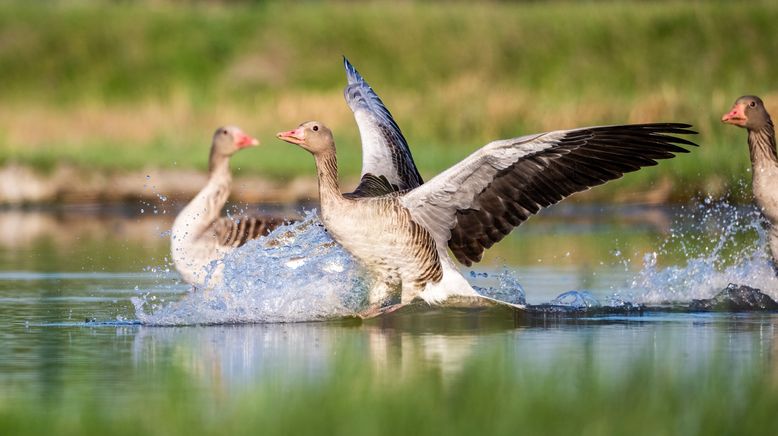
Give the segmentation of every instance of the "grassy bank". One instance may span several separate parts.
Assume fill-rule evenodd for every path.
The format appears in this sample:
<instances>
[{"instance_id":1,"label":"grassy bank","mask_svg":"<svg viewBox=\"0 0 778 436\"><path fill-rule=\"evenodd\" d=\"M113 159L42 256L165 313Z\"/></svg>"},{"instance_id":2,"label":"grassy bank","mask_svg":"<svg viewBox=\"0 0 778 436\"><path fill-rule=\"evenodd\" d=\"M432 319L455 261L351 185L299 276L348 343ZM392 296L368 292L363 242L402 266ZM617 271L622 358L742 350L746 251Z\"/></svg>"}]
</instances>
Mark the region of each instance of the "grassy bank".
<instances>
[{"instance_id":1,"label":"grassy bank","mask_svg":"<svg viewBox=\"0 0 778 436\"><path fill-rule=\"evenodd\" d=\"M325 375L309 375L292 381L264 380L243 387L238 393L224 392L228 386L199 387L183 373L152 371L143 386L118 386L109 393L101 390L76 392L66 389L40 398L32 393L0 392L0 433L22 436L30 434L88 435L109 433L117 435L149 434L182 435L258 434L447 434L602 435L623 434L646 435L743 435L770 434L777 426L778 388L768 368L757 364L744 368L734 362L704 363L694 371L684 370L662 360L637 361L622 371L607 371L592 364L577 366L557 364L546 368L519 366L499 352L470 361L461 372L445 377L435 370L427 369L399 374L342 357Z\"/></svg>"},{"instance_id":2,"label":"grassy bank","mask_svg":"<svg viewBox=\"0 0 778 436\"><path fill-rule=\"evenodd\" d=\"M343 172L357 174L360 162L357 130L340 93L345 82L339 56L347 55L387 103L406 134L423 174L428 178L490 140L551 129L610 123L665 121L692 122L700 132L698 150L600 190L604 199L624 190L640 190L670 179L673 198L684 199L701 191L720 193L736 180L747 176L748 160L744 132L717 121L738 96L748 92L763 95L774 113L778 113L778 90L773 79L778 67L777 5L772 2L552 2L424 5L415 3L242 3L236 4L144 2L117 5L101 1L37 3L11 1L0 4L0 161L25 163L46 170L64 162L96 170L117 170L153 167L205 167L209 137L216 125L235 122L259 137L266 145L236 157L236 169L285 179L313 173L310 156L274 139L274 132L313 118L326 122L336 132Z\"/></svg>"}]
</instances>

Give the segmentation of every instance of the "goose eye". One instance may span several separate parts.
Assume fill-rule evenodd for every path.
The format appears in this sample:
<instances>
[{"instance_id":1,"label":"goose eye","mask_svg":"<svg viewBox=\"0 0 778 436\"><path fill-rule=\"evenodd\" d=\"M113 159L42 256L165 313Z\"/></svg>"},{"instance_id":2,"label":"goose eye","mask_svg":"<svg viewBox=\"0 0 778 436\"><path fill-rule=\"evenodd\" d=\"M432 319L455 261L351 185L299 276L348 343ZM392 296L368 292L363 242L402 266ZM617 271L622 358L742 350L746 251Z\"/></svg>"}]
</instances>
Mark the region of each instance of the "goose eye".
<instances>
[{"instance_id":1,"label":"goose eye","mask_svg":"<svg viewBox=\"0 0 778 436\"><path fill-rule=\"evenodd\" d=\"M225 135L229 134L228 133L228 131L226 130L222 130L222 134Z\"/></svg>"},{"instance_id":2,"label":"goose eye","mask_svg":"<svg viewBox=\"0 0 778 436\"><path fill-rule=\"evenodd\" d=\"M312 131L318 131L319 129L320 128L316 125L314 125L312 129L314 130Z\"/></svg>"},{"instance_id":3,"label":"goose eye","mask_svg":"<svg viewBox=\"0 0 778 436\"><path fill-rule=\"evenodd\" d=\"M754 107L756 106L756 102L755 101L751 101L749 104L750 107Z\"/></svg>"}]
</instances>

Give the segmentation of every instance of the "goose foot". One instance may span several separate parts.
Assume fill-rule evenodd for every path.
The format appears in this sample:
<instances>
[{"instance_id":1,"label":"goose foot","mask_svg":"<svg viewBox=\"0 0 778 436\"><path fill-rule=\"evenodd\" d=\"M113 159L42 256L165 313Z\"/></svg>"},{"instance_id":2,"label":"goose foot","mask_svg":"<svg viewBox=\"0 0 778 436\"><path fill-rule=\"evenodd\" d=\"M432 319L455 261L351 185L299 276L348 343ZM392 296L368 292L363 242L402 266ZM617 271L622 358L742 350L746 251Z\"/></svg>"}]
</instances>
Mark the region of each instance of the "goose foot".
<instances>
[{"instance_id":1,"label":"goose foot","mask_svg":"<svg viewBox=\"0 0 778 436\"><path fill-rule=\"evenodd\" d=\"M400 303L381 307L379 306L375 306L367 309L359 314L360 318L365 319L369 319L388 314L393 312L405 306L405 304Z\"/></svg>"}]
</instances>

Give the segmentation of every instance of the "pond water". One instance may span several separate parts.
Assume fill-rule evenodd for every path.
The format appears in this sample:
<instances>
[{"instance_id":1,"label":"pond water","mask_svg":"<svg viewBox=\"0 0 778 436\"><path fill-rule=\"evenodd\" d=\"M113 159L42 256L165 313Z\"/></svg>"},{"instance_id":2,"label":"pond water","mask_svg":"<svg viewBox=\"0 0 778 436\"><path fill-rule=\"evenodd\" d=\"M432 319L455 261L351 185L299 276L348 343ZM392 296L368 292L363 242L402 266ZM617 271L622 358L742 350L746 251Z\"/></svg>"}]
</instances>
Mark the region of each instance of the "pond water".
<instances>
[{"instance_id":1,"label":"pond water","mask_svg":"<svg viewBox=\"0 0 778 436\"><path fill-rule=\"evenodd\" d=\"M486 351L498 349L511 356L517 366L577 365L593 360L602 371L619 371L637 358L677 363L677 371L693 373L696 364L724 357L737 364L768 363L778 358L778 316L772 313L645 313L641 315L518 317L506 311L426 310L362 322L353 318L323 322L256 323L243 321L302 320L289 314L306 307L285 303L271 307L231 303L235 299L255 299L269 294L252 294L252 289L219 290L215 300L192 294L167 263L168 232L174 210L104 205L0 212L0 391L56 396L63 386L76 387L83 395L115 397L121 393L156 389L150 375L174 368L216 396L270 378L281 383L304 377L315 378L332 370L334 361L346 352L366 364L397 373L432 367L444 375L458 372L468 362ZM486 255L485 261L466 275L485 287L510 287L517 292L518 281L529 304L547 303L566 291L588 292L602 306L623 301L650 304L687 303L695 298L709 298L731 281L758 287L775 299L778 289L763 254L763 231L753 209L714 203L673 208L569 205L558 207L532 219ZM315 307L324 311L330 303L347 314L348 304L330 299L360 285L359 278L330 247L320 253L342 279L322 285L329 275L313 276L303 268L288 277L298 280L318 280L315 288L295 297L304 300L308 294ZM235 274L266 274L256 260L256 250L233 260L242 263ZM279 293L291 296L300 289L287 287ZM285 251L283 262L299 260ZM228 321L230 325L190 325Z\"/></svg>"}]
</instances>

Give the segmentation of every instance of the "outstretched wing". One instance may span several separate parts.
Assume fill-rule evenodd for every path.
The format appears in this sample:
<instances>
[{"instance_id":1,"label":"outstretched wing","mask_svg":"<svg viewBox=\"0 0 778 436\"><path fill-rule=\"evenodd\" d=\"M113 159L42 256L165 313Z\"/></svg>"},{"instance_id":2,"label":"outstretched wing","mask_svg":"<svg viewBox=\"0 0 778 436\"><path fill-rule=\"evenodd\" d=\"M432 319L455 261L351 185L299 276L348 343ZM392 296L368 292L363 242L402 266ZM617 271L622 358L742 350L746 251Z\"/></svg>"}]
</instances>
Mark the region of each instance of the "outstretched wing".
<instances>
[{"instance_id":1,"label":"outstretched wing","mask_svg":"<svg viewBox=\"0 0 778 436\"><path fill-rule=\"evenodd\" d=\"M288 221L278 217L262 215L245 215L234 217L222 217L216 220L212 225L213 233L220 245L227 247L237 247L241 246L250 240L255 239L268 234L274 229Z\"/></svg>"},{"instance_id":2,"label":"outstretched wing","mask_svg":"<svg viewBox=\"0 0 778 436\"><path fill-rule=\"evenodd\" d=\"M667 123L593 127L551 132L492 142L418 188L404 195L400 201L410 210L412 217L430 231L438 244L447 244L459 261L467 265L480 261L483 251L499 241L513 229L543 208L556 203L572 194L620 177L625 173L656 164L658 159L667 159L689 151L679 145L695 146L693 142L672 135L697 133L690 130L691 125Z\"/></svg>"},{"instance_id":3,"label":"outstretched wing","mask_svg":"<svg viewBox=\"0 0 778 436\"><path fill-rule=\"evenodd\" d=\"M344 94L346 101L353 112L360 132L363 156L361 176L362 181L354 193L370 191L361 187L365 183L372 183L372 180L365 180L365 175L370 174L376 177L385 177L390 185L396 186L400 190L412 189L421 185L423 181L416 167L407 143L400 129L379 97L344 56L344 65L348 81Z\"/></svg>"}]
</instances>

